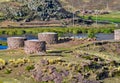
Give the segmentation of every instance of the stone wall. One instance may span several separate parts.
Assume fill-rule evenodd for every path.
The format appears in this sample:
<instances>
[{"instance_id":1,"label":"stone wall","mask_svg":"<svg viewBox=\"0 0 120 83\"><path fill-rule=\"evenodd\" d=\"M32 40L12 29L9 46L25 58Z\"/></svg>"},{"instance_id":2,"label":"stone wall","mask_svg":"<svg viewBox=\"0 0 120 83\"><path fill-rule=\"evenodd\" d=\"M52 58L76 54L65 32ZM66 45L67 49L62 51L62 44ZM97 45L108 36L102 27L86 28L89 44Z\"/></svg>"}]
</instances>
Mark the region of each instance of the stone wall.
<instances>
[{"instance_id":1,"label":"stone wall","mask_svg":"<svg viewBox=\"0 0 120 83\"><path fill-rule=\"evenodd\" d=\"M38 38L40 41L44 41L48 44L54 44L58 43L58 34L53 32L46 32L44 33L40 33L38 34Z\"/></svg>"},{"instance_id":2,"label":"stone wall","mask_svg":"<svg viewBox=\"0 0 120 83\"><path fill-rule=\"evenodd\" d=\"M114 40L120 40L120 29L116 30L114 32Z\"/></svg>"},{"instance_id":3,"label":"stone wall","mask_svg":"<svg viewBox=\"0 0 120 83\"><path fill-rule=\"evenodd\" d=\"M8 39L7 37L8 49L15 49L19 48L24 47L24 41L28 39L24 37L9 37Z\"/></svg>"},{"instance_id":4,"label":"stone wall","mask_svg":"<svg viewBox=\"0 0 120 83\"><path fill-rule=\"evenodd\" d=\"M24 49L27 54L35 54L42 53L46 52L46 45L45 41L33 40L27 40L26 42L25 40L25 45Z\"/></svg>"}]
</instances>

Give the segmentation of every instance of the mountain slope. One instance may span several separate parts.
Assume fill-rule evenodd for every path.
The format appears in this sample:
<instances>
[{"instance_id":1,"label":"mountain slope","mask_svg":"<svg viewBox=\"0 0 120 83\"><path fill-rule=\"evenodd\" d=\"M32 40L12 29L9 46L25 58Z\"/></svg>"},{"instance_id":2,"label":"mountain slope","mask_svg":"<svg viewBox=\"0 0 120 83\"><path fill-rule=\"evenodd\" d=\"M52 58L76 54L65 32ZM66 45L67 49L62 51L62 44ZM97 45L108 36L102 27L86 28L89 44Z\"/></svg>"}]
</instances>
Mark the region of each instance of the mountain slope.
<instances>
[{"instance_id":1,"label":"mountain slope","mask_svg":"<svg viewBox=\"0 0 120 83\"><path fill-rule=\"evenodd\" d=\"M112 10L120 10L120 0L0 0L0 20L10 19L11 20L19 21L23 20L28 21L35 20L35 19L44 21L51 20L59 20L68 18L72 18L73 17L72 13L69 12L71 12L81 10L88 10L86 9L94 10L98 9L99 10L103 10L107 9Z\"/></svg>"},{"instance_id":2,"label":"mountain slope","mask_svg":"<svg viewBox=\"0 0 120 83\"><path fill-rule=\"evenodd\" d=\"M105 8L109 7L109 9L114 10L120 10L120 0L59 0L64 7L70 9L70 8L79 9L84 9L82 8L91 9L107 9ZM0 0L0 2L16 1L22 2L26 2L27 1L28 2L32 0ZM37 0L40 1L42 0Z\"/></svg>"},{"instance_id":3,"label":"mountain slope","mask_svg":"<svg viewBox=\"0 0 120 83\"><path fill-rule=\"evenodd\" d=\"M4 19L10 19L19 21L22 20L26 19L26 21L30 21L35 19L45 21L55 19L55 20L57 19L58 20L67 18L71 18L72 17L72 13L71 13L67 11L63 8L62 7L60 3L56 0L11 0L13 1L6 2L6 1L1 3L0 6L0 13L3 13L4 14L6 18Z\"/></svg>"}]
</instances>

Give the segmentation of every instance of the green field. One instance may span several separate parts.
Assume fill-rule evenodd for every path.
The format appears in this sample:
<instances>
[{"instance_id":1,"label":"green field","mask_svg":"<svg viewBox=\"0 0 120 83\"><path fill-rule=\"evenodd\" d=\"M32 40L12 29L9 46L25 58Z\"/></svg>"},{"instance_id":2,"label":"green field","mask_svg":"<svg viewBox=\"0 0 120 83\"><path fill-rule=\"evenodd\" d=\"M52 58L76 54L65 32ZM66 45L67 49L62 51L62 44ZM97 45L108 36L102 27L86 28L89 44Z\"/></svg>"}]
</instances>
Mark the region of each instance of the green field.
<instances>
[{"instance_id":1,"label":"green field","mask_svg":"<svg viewBox=\"0 0 120 83\"><path fill-rule=\"evenodd\" d=\"M57 32L59 36L60 36L66 33L71 33L75 34L82 33L113 33L115 29L117 29L114 25L110 25L106 26L102 25L104 26L93 27L89 26L90 27L44 27L30 28L1 28L0 31L1 36L2 35L6 34L4 35L14 35L12 36L16 35L31 34L36 35L41 32Z\"/></svg>"},{"instance_id":2,"label":"green field","mask_svg":"<svg viewBox=\"0 0 120 83\"><path fill-rule=\"evenodd\" d=\"M116 12L114 13L113 11L112 13L103 15L97 15L97 18L96 17L96 15L93 15L92 18L94 20L98 19L97 20L99 21L105 21L117 23L120 23L120 12ZM88 16L85 16L85 18L88 18Z\"/></svg>"}]
</instances>

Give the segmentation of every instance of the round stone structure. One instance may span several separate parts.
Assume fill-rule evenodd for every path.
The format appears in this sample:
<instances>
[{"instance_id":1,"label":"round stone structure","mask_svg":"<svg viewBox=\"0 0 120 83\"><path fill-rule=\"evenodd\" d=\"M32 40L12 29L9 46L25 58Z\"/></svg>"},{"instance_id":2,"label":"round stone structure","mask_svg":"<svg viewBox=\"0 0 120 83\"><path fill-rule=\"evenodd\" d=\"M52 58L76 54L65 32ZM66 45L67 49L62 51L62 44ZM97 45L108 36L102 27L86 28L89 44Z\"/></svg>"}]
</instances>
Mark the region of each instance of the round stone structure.
<instances>
[{"instance_id":1,"label":"round stone structure","mask_svg":"<svg viewBox=\"0 0 120 83\"><path fill-rule=\"evenodd\" d=\"M120 29L116 30L114 30L114 40L120 40Z\"/></svg>"},{"instance_id":2,"label":"round stone structure","mask_svg":"<svg viewBox=\"0 0 120 83\"><path fill-rule=\"evenodd\" d=\"M24 49L27 54L31 54L44 53L46 52L46 42L45 41L33 40L27 40L26 42L25 40L25 45Z\"/></svg>"},{"instance_id":3,"label":"round stone structure","mask_svg":"<svg viewBox=\"0 0 120 83\"><path fill-rule=\"evenodd\" d=\"M8 45L8 49L17 49L23 47L24 47L24 41L28 39L25 37L8 37L7 40Z\"/></svg>"},{"instance_id":4,"label":"round stone structure","mask_svg":"<svg viewBox=\"0 0 120 83\"><path fill-rule=\"evenodd\" d=\"M40 33L38 34L38 38L40 41L44 41L48 44L54 44L58 43L58 34L53 32L43 32L45 33Z\"/></svg>"}]
</instances>

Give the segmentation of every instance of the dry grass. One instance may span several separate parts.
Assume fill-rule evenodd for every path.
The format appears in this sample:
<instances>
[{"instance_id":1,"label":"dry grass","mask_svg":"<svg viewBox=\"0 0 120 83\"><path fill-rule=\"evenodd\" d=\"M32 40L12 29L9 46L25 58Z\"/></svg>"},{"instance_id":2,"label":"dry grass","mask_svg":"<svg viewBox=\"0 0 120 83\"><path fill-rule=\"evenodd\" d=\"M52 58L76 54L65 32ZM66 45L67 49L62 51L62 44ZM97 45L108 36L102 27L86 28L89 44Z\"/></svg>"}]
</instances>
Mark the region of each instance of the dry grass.
<instances>
[{"instance_id":1,"label":"dry grass","mask_svg":"<svg viewBox=\"0 0 120 83\"><path fill-rule=\"evenodd\" d=\"M102 58L106 60L111 60L120 61L120 59L115 56L109 55L108 57L108 54L104 52L101 53L95 50L91 49L92 50L86 50L90 47L88 46L89 47L84 47L86 43L90 43L88 41L82 40L73 40L71 41L70 41L58 44L53 45L49 45L47 46L48 48L47 52L50 53L60 53L64 55L62 56L37 56L31 57L31 55L29 55L25 54L24 50L22 48L20 49L12 50L8 50L0 51L0 58L1 58L7 61L7 60L12 59L16 59L25 57L30 59L32 61L31 65L32 64L39 62L39 60L44 59L54 60L55 59L60 58L65 61L65 63L69 64L76 63L88 62L90 61L83 58L79 57L76 58L75 56L79 54L85 54L94 55ZM5 82L9 81L9 83L11 82L12 83L16 83L16 81L22 83L20 82L27 83L37 83L34 80L29 77L30 75L30 73L24 69L26 68L25 67L31 64L27 64L16 68L12 67L9 67L12 69L12 73L10 74L5 74L4 71L6 70L1 70L0 73L1 77L0 75L0 81L5 81ZM109 83L110 80L116 81L116 83L120 83L118 81L119 78L111 78L103 80L106 81L103 83ZM60 69L63 69L64 67L57 64L53 65ZM91 44L90 48L94 47ZM12 77L14 78L11 78Z\"/></svg>"},{"instance_id":2,"label":"dry grass","mask_svg":"<svg viewBox=\"0 0 120 83\"><path fill-rule=\"evenodd\" d=\"M0 0L0 2L9 2L11 0Z\"/></svg>"}]
</instances>

